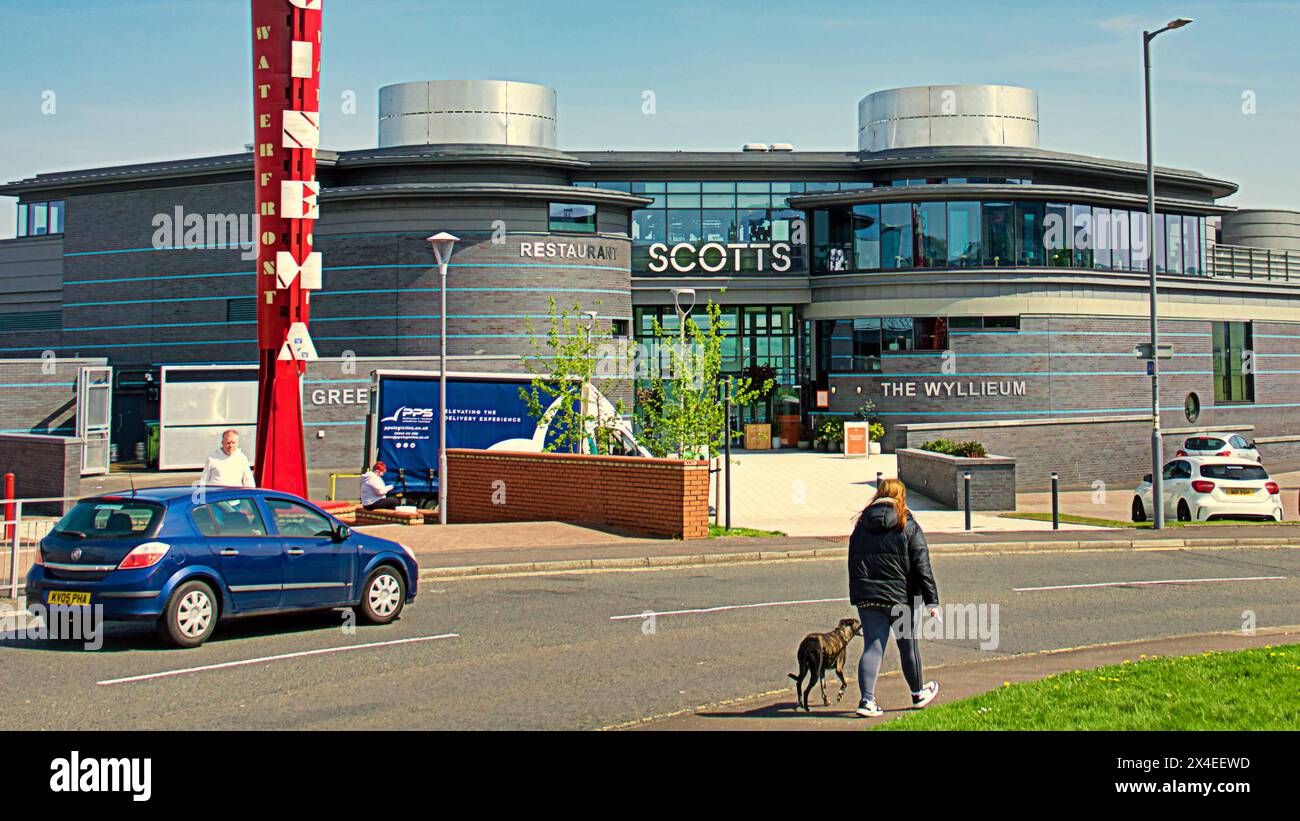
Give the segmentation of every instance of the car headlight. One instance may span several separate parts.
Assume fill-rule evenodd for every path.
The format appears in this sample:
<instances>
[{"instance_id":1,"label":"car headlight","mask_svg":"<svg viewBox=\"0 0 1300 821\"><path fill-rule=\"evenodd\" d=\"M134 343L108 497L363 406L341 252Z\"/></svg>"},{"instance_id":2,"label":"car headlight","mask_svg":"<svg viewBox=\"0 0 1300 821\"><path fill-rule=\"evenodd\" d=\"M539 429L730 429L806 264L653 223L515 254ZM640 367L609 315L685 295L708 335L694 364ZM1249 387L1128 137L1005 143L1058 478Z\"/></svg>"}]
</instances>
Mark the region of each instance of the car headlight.
<instances>
[{"instance_id":1,"label":"car headlight","mask_svg":"<svg viewBox=\"0 0 1300 821\"><path fill-rule=\"evenodd\" d=\"M413 562L418 562L414 553L412 549L403 543L397 543Z\"/></svg>"}]
</instances>

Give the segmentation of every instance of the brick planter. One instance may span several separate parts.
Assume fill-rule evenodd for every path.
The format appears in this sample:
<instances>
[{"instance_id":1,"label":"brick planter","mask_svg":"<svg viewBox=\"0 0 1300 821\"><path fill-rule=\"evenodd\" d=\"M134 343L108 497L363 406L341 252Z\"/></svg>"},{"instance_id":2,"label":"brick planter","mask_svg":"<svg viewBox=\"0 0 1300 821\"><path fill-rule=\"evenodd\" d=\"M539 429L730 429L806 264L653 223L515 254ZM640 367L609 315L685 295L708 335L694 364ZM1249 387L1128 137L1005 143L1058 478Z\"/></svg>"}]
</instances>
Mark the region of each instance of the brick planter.
<instances>
[{"instance_id":1,"label":"brick planter","mask_svg":"<svg viewBox=\"0 0 1300 821\"><path fill-rule=\"evenodd\" d=\"M18 499L75 497L81 495L81 476L82 442L80 438L32 434L0 434L0 474L10 472L15 473L15 495ZM72 507L72 502L29 505L24 507L24 512L46 515L61 515Z\"/></svg>"},{"instance_id":2,"label":"brick planter","mask_svg":"<svg viewBox=\"0 0 1300 821\"><path fill-rule=\"evenodd\" d=\"M1014 511L1016 507L1016 460L1008 457L992 456L981 458L958 457L916 449L901 449L896 452L898 475L910 491L919 492L953 509L964 510L963 474L968 471L972 474L971 485L971 510Z\"/></svg>"},{"instance_id":3,"label":"brick planter","mask_svg":"<svg viewBox=\"0 0 1300 821\"><path fill-rule=\"evenodd\" d=\"M691 539L708 537L709 466L706 461L448 449L448 522L458 523L538 521L564 521L594 525L653 536Z\"/></svg>"}]
</instances>

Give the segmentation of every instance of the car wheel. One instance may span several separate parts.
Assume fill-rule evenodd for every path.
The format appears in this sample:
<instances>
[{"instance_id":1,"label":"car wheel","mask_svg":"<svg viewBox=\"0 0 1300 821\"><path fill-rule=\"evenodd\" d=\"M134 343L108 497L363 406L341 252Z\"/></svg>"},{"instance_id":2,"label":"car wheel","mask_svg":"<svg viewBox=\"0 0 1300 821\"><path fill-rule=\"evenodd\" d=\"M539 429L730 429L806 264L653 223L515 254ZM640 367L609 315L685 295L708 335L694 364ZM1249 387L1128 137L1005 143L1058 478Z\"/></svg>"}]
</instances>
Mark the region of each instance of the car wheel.
<instances>
[{"instance_id":1,"label":"car wheel","mask_svg":"<svg viewBox=\"0 0 1300 821\"><path fill-rule=\"evenodd\" d=\"M1132 508L1132 519L1136 522L1142 522L1147 521L1147 508L1143 507L1143 503L1141 503L1141 496L1134 496L1134 508Z\"/></svg>"},{"instance_id":2,"label":"car wheel","mask_svg":"<svg viewBox=\"0 0 1300 821\"><path fill-rule=\"evenodd\" d=\"M1146 521L1146 513L1142 501L1140 497L1134 497L1132 504L1132 513L1131 517L1133 522L1140 523Z\"/></svg>"},{"instance_id":3,"label":"car wheel","mask_svg":"<svg viewBox=\"0 0 1300 821\"><path fill-rule=\"evenodd\" d=\"M173 593L158 623L159 636L169 643L179 647L198 647L214 633L219 614L219 606L213 589L205 582L194 580L182 584Z\"/></svg>"},{"instance_id":4,"label":"car wheel","mask_svg":"<svg viewBox=\"0 0 1300 821\"><path fill-rule=\"evenodd\" d=\"M363 586L361 603L354 609L362 620L371 624L385 624L397 619L403 608L406 594L404 581L400 572L390 565L382 565L371 573Z\"/></svg>"},{"instance_id":5,"label":"car wheel","mask_svg":"<svg viewBox=\"0 0 1300 821\"><path fill-rule=\"evenodd\" d=\"M1181 522L1191 522L1192 518L1191 511L1185 499L1178 502L1177 515L1177 520Z\"/></svg>"}]
</instances>

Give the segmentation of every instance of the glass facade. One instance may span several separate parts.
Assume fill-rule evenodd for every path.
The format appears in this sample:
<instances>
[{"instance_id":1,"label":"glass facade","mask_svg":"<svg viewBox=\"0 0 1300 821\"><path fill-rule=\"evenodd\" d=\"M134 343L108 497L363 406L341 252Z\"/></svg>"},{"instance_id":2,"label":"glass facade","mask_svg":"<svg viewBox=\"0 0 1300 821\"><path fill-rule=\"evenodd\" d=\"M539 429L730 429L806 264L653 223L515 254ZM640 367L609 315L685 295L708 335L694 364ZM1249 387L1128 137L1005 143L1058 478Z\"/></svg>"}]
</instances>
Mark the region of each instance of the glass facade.
<instances>
[{"instance_id":1,"label":"glass facade","mask_svg":"<svg viewBox=\"0 0 1300 821\"><path fill-rule=\"evenodd\" d=\"M807 273L810 265L808 235L795 235L796 221L806 220L804 212L789 208L789 198L806 194L918 185L957 184L993 184L1030 185L1029 178L989 177L946 177L938 178L905 178L881 181L575 181L575 188L603 188L652 198L649 207L632 212L633 271L641 275L648 274L650 244L687 242L792 243L790 273ZM950 245L946 237L948 226L932 207L923 206L905 215L896 209L889 215L897 219L883 239L889 252L882 256L880 205L853 208L854 225L829 228L824 220L822 231L834 230L834 236L824 236L815 245L820 258L811 263L816 271L837 271L880 268L882 258L890 268L943 267ZM741 256L741 273L758 272L756 255L749 252ZM978 210L975 217L973 245L979 247ZM977 256L969 265L982 264Z\"/></svg>"},{"instance_id":2,"label":"glass facade","mask_svg":"<svg viewBox=\"0 0 1300 821\"><path fill-rule=\"evenodd\" d=\"M778 383L786 385L796 384L797 331L794 306L770 305L746 306L723 305L720 311L723 333L721 356L722 373L736 375L751 365L769 365L775 369ZM640 306L633 309L636 340L646 346L642 354L651 363L660 357L653 329L656 319L665 333L672 335L678 333L678 317L673 306ZM708 327L708 314L700 307L690 317L702 330Z\"/></svg>"},{"instance_id":3,"label":"glass facade","mask_svg":"<svg viewBox=\"0 0 1300 821\"><path fill-rule=\"evenodd\" d=\"M812 274L942 267L951 268L1041 266L1144 272L1147 258L1145 212L1084 204L1005 200L993 201L902 202L852 206L842 209L818 209L812 213ZM1205 274L1206 240L1205 217L1157 213L1154 252L1159 273L1198 275Z\"/></svg>"}]
</instances>

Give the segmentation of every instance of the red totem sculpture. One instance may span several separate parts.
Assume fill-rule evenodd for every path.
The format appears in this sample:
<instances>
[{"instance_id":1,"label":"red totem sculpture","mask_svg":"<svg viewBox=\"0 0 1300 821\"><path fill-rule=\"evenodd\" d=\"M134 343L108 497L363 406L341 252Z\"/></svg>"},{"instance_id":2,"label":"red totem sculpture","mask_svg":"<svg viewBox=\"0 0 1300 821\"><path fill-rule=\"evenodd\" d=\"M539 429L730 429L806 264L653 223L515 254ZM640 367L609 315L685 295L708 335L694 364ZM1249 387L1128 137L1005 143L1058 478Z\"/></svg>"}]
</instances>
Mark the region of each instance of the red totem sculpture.
<instances>
[{"instance_id":1,"label":"red totem sculpture","mask_svg":"<svg viewBox=\"0 0 1300 821\"><path fill-rule=\"evenodd\" d=\"M317 357L307 328L311 291L321 288L321 254L312 250L319 186L314 175L319 141L319 79L323 0L252 0L255 161L255 197L260 235L256 282L258 311L259 401L255 464L257 485L303 495L307 493L305 450L300 382L308 361Z\"/></svg>"}]
</instances>

